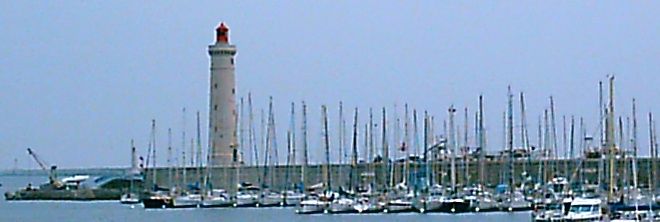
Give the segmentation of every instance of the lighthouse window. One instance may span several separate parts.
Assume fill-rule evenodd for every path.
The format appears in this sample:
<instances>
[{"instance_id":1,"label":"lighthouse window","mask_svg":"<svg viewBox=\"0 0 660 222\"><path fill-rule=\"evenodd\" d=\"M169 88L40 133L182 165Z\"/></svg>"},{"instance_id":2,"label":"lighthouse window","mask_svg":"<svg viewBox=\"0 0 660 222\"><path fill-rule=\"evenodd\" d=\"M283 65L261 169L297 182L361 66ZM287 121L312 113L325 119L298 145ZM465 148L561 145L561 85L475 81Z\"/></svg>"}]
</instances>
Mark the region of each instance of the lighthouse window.
<instances>
[{"instance_id":1,"label":"lighthouse window","mask_svg":"<svg viewBox=\"0 0 660 222\"><path fill-rule=\"evenodd\" d=\"M235 88L232 88L232 94L235 94Z\"/></svg>"},{"instance_id":2,"label":"lighthouse window","mask_svg":"<svg viewBox=\"0 0 660 222\"><path fill-rule=\"evenodd\" d=\"M217 83L215 83L214 86L214 88L218 89L217 88Z\"/></svg>"},{"instance_id":3,"label":"lighthouse window","mask_svg":"<svg viewBox=\"0 0 660 222\"><path fill-rule=\"evenodd\" d=\"M217 110L218 106L219 105L214 105L214 110Z\"/></svg>"},{"instance_id":4,"label":"lighthouse window","mask_svg":"<svg viewBox=\"0 0 660 222\"><path fill-rule=\"evenodd\" d=\"M231 64L234 65L234 58L231 58Z\"/></svg>"},{"instance_id":5,"label":"lighthouse window","mask_svg":"<svg viewBox=\"0 0 660 222\"><path fill-rule=\"evenodd\" d=\"M214 127L214 131L217 132L218 130L218 128L216 127Z\"/></svg>"}]
</instances>

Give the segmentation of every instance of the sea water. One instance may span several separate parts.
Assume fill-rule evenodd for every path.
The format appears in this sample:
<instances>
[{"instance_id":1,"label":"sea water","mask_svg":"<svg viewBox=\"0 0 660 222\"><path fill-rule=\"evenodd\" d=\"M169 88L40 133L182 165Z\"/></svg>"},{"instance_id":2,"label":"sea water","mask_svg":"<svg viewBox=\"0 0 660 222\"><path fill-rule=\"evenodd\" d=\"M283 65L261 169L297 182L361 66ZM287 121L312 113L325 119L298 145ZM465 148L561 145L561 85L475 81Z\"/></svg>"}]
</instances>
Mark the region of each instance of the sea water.
<instances>
[{"instance_id":1,"label":"sea water","mask_svg":"<svg viewBox=\"0 0 660 222\"><path fill-rule=\"evenodd\" d=\"M344 221L378 222L393 221L428 222L437 221L460 222L476 221L499 222L531 221L531 213L527 212L517 213L508 213L502 212L474 214L474 213L453 215L447 214L420 214L416 213L396 214L340 215L296 215L293 208L243 208L189 209L152 209L146 210L140 205L123 205L116 201L94 201L90 202L72 201L2 201L0 203L0 221L66 221L70 222L89 221L181 221L189 222L196 221L231 221L286 222L309 221L317 222ZM0 181L3 185L0 189L3 192L16 190L30 183L37 185L47 181L47 178L30 176L0 176Z\"/></svg>"}]
</instances>

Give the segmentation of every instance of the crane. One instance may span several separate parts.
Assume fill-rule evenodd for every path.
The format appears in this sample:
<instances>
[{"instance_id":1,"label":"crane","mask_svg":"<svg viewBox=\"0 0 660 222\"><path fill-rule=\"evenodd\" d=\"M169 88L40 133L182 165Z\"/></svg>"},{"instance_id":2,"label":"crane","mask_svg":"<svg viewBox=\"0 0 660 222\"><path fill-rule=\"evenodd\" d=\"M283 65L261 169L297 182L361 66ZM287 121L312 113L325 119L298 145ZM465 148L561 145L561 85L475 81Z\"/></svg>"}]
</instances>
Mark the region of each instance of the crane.
<instances>
[{"instance_id":1,"label":"crane","mask_svg":"<svg viewBox=\"0 0 660 222\"><path fill-rule=\"evenodd\" d=\"M56 172L57 166L55 165L50 166L50 170L48 170L48 164L35 153L31 148L27 148L27 151L30 156L37 162L41 169L47 172L49 176L49 181L52 186L56 188L60 188L64 185L57 179Z\"/></svg>"}]
</instances>

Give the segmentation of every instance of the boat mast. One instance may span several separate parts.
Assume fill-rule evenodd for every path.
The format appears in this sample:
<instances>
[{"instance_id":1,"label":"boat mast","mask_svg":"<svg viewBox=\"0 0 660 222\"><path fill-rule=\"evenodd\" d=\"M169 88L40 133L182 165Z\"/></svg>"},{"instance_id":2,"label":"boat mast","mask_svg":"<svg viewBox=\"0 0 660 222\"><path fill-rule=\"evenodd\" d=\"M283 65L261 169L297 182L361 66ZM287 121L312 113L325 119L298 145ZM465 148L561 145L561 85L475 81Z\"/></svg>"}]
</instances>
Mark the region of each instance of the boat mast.
<instances>
[{"instance_id":1,"label":"boat mast","mask_svg":"<svg viewBox=\"0 0 660 222\"><path fill-rule=\"evenodd\" d=\"M235 170L235 177L233 185L230 187L233 187L232 191L236 194L238 193L238 184L241 184L241 169L243 162L243 156L245 148L244 131L245 131L244 126L244 119L245 115L244 110L244 102L243 97L240 97L239 102L239 115L234 115L235 121L235 126L232 138L232 144L230 144L233 148L232 163ZM207 153L206 171L205 175L208 179L210 172L210 160ZM209 182L207 178L206 180L205 184Z\"/></svg>"},{"instance_id":2,"label":"boat mast","mask_svg":"<svg viewBox=\"0 0 660 222\"><path fill-rule=\"evenodd\" d=\"M609 169L609 181L608 188L609 186L608 198L608 202L612 202L615 201L614 193L615 191L615 157L614 159L616 146L615 142L614 127L614 83L614 76L609 76L609 99L607 113L607 119L606 123L607 127L606 136L606 142L608 151Z\"/></svg>"},{"instance_id":3,"label":"boat mast","mask_svg":"<svg viewBox=\"0 0 660 222\"><path fill-rule=\"evenodd\" d=\"M648 182L650 191L653 192L654 188L655 169L654 156L655 158L655 143L656 145L655 136L655 123L653 119L653 116L651 112L648 113L649 127L649 151L651 164L648 164L648 169L650 173L648 177Z\"/></svg>"},{"instance_id":4,"label":"boat mast","mask_svg":"<svg viewBox=\"0 0 660 222\"><path fill-rule=\"evenodd\" d=\"M637 165L638 153L637 138L638 140L637 133L637 129L636 108L636 101L634 97L632 100L632 131L633 129L632 136L632 143L633 153L632 168L633 182L633 186L634 190L637 190L638 184Z\"/></svg>"},{"instance_id":5,"label":"boat mast","mask_svg":"<svg viewBox=\"0 0 660 222\"><path fill-rule=\"evenodd\" d=\"M507 131L508 133L507 124L507 115L506 108L505 110L502 114L501 118L502 122L502 141L501 139L502 145L501 152L497 162L499 162L498 166L501 166L498 173L499 179L499 183L502 184L508 184L508 182L505 177L507 172L507 167L504 167L506 163L507 160L504 158L508 158L508 156L506 156L507 146Z\"/></svg>"},{"instance_id":6,"label":"boat mast","mask_svg":"<svg viewBox=\"0 0 660 222\"><path fill-rule=\"evenodd\" d=\"M507 124L507 147L509 151L508 160L509 158L509 171L510 169L509 178L509 183L510 195L513 195L515 183L515 175L513 149L513 95L511 92L511 88L509 85L508 90L508 101ZM512 196L509 198L512 199Z\"/></svg>"},{"instance_id":7,"label":"boat mast","mask_svg":"<svg viewBox=\"0 0 660 222\"><path fill-rule=\"evenodd\" d=\"M601 188L603 183L604 177L605 166L604 165L604 158L601 156L607 152L604 151L605 139L605 118L604 114L605 110L604 101L603 90L603 86L602 81L599 81L599 115L600 113L599 122L599 145L598 156L599 160L598 164L598 187Z\"/></svg>"},{"instance_id":8,"label":"boat mast","mask_svg":"<svg viewBox=\"0 0 660 222\"><path fill-rule=\"evenodd\" d=\"M269 114L267 118L268 118L268 127L266 127L266 123L265 123L263 111L262 112L262 130L263 128L262 135L266 134L265 135L264 142L264 160L263 167L264 167L262 179L262 188L269 187L267 182L269 178L268 170L271 157L270 150L270 115L272 107L272 97L270 97L269 104Z\"/></svg>"},{"instance_id":9,"label":"boat mast","mask_svg":"<svg viewBox=\"0 0 660 222\"><path fill-rule=\"evenodd\" d=\"M523 148L526 152L528 156L527 157L528 160L527 163L522 164L522 170L524 174L527 174L527 164L531 165L532 157L532 152L529 145L529 139L527 127L526 112L525 102L524 97L524 93L520 91L520 104L521 114L520 112L521 118L520 117L521 125L520 132L521 140L521 144Z\"/></svg>"},{"instance_id":10,"label":"boat mast","mask_svg":"<svg viewBox=\"0 0 660 222\"><path fill-rule=\"evenodd\" d=\"M182 135L181 140L182 144L181 149L182 161L181 159L182 175L182 183L180 187L182 188L186 186L187 184L186 155L185 156L186 144L186 107L182 108Z\"/></svg>"},{"instance_id":11,"label":"boat mast","mask_svg":"<svg viewBox=\"0 0 660 222\"><path fill-rule=\"evenodd\" d=\"M357 135L358 137L358 131L357 127L358 121L358 110L356 107L354 113L353 128L352 149L351 168L349 174L350 172L349 179L349 188L352 192L354 190L355 186L354 182L355 182L354 178L357 174L356 169L357 171L358 153L357 146L358 140Z\"/></svg>"},{"instance_id":12,"label":"boat mast","mask_svg":"<svg viewBox=\"0 0 660 222\"><path fill-rule=\"evenodd\" d=\"M428 156L429 146L429 119L428 112L424 110L424 117L423 122L424 120L423 131L424 129L423 136L424 141L423 147L424 145L423 156L424 169L426 181L425 185L428 189L431 185L431 178L429 168L429 160Z\"/></svg>"},{"instance_id":13,"label":"boat mast","mask_svg":"<svg viewBox=\"0 0 660 222\"><path fill-rule=\"evenodd\" d=\"M305 181L306 175L306 169L308 165L308 153L307 132L307 110L306 105L304 101L302 101L302 124L301 128L302 132L302 136L303 156L303 161L301 169L301 181L303 190L305 188L306 180Z\"/></svg>"},{"instance_id":14,"label":"boat mast","mask_svg":"<svg viewBox=\"0 0 660 222\"><path fill-rule=\"evenodd\" d=\"M586 159L587 159L586 154L587 148L589 148L592 140L593 138L587 136L587 132L586 131L587 127L585 125L583 117L580 117L580 149L579 154L580 154L584 155L582 157L583 159L580 164L579 169L580 174L579 175L579 182L581 183L585 183L584 172L584 167Z\"/></svg>"},{"instance_id":15,"label":"boat mast","mask_svg":"<svg viewBox=\"0 0 660 222\"><path fill-rule=\"evenodd\" d=\"M418 156L419 154L419 145L420 147L418 128L418 122L417 113L416 109L413 109L413 143L414 149L413 154L414 156Z\"/></svg>"},{"instance_id":16,"label":"boat mast","mask_svg":"<svg viewBox=\"0 0 660 222\"><path fill-rule=\"evenodd\" d=\"M339 159L338 170L338 178L343 179L343 172L342 167L344 163L344 157L343 159L344 149L344 139L345 141L343 114L343 103L341 100L339 103L339 110L338 131L338 154Z\"/></svg>"},{"instance_id":17,"label":"boat mast","mask_svg":"<svg viewBox=\"0 0 660 222\"><path fill-rule=\"evenodd\" d=\"M545 145L543 135L543 124L541 115L539 115L538 120L538 127L536 143L537 143L538 149L541 154L539 161L539 170L535 179L539 182L540 182L542 186L545 179L545 173L544 169L545 161Z\"/></svg>"},{"instance_id":18,"label":"boat mast","mask_svg":"<svg viewBox=\"0 0 660 222\"><path fill-rule=\"evenodd\" d=\"M569 149L569 153L568 158L565 162L565 173L568 177L568 161L573 162L574 158L574 150L575 146L574 142L575 130L575 120L574 116L571 116L570 123L570 130ZM574 165L573 166L573 167L577 167L577 165L578 161L576 160ZM572 184L572 180L568 182Z\"/></svg>"},{"instance_id":19,"label":"boat mast","mask_svg":"<svg viewBox=\"0 0 660 222\"><path fill-rule=\"evenodd\" d=\"M410 125L409 120L409 114L408 105L407 102L404 106L404 140L401 148L404 153L404 158L403 182L409 190L409 179L408 177L410 173L409 172L410 168L409 157L409 149L408 147L410 143L409 142L409 129Z\"/></svg>"},{"instance_id":20,"label":"boat mast","mask_svg":"<svg viewBox=\"0 0 660 222\"><path fill-rule=\"evenodd\" d=\"M383 162L384 166L383 167L384 175L383 182L384 186L384 190L387 190L387 184L389 180L390 177L389 172L390 161L389 156L389 149L388 144L387 133L386 110L384 106L382 109L382 150Z\"/></svg>"},{"instance_id":21,"label":"boat mast","mask_svg":"<svg viewBox=\"0 0 660 222\"><path fill-rule=\"evenodd\" d=\"M140 169L138 168L137 159L136 149L134 145L134 141L135 140L131 139L131 163L132 167L130 175L130 180L129 195L133 195L134 189L134 185L135 175L140 173Z\"/></svg>"},{"instance_id":22,"label":"boat mast","mask_svg":"<svg viewBox=\"0 0 660 222\"><path fill-rule=\"evenodd\" d=\"M448 145L451 151L450 160L451 176L450 174L451 187L452 193L456 193L456 168L455 161L457 149L456 146L454 131L455 131L454 120L454 115L456 111L456 108L455 110L452 104L448 110L449 118L449 126Z\"/></svg>"},{"instance_id":23,"label":"boat mast","mask_svg":"<svg viewBox=\"0 0 660 222\"><path fill-rule=\"evenodd\" d=\"M291 105L291 129L290 127L291 135L290 141L291 145L291 150L290 154L291 156L290 160L291 160L290 166L292 165L296 165L297 161L296 160L296 152L297 154L296 145L296 135L295 131L296 127L295 116L295 103L292 102ZM293 167L288 167L291 168ZM291 181L286 181L289 182Z\"/></svg>"},{"instance_id":24,"label":"boat mast","mask_svg":"<svg viewBox=\"0 0 660 222\"><path fill-rule=\"evenodd\" d=\"M233 190L234 194L238 194L238 186L236 185L240 183L240 169L241 159L240 161L241 156L238 149L239 145L242 146L242 143L238 145L238 131L235 129L238 129L239 119L238 115L233 115L234 119L234 130L231 136L232 136L231 140L230 147L232 151L232 166L235 172L234 184L230 187L236 188L231 190ZM207 161L206 166L206 175L209 175L210 168L210 163L211 162ZM202 154L201 141L198 148L199 152L200 157ZM202 167L201 158L199 164L201 170ZM242 97L241 99L241 114L242 112ZM206 183L208 183L208 179L204 183L206 188Z\"/></svg>"},{"instance_id":25,"label":"boat mast","mask_svg":"<svg viewBox=\"0 0 660 222\"><path fill-rule=\"evenodd\" d=\"M172 132L171 128L168 128L168 140L167 157L168 177L168 185L169 187L173 187L173 177L172 170L173 172L172 163Z\"/></svg>"},{"instance_id":26,"label":"boat mast","mask_svg":"<svg viewBox=\"0 0 660 222\"><path fill-rule=\"evenodd\" d=\"M151 141L150 142L152 154L152 160L153 158L152 165L152 176L154 188L158 187L157 186L157 179L156 160L156 120L154 119L152 119Z\"/></svg>"},{"instance_id":27,"label":"boat mast","mask_svg":"<svg viewBox=\"0 0 660 222\"><path fill-rule=\"evenodd\" d=\"M559 155L557 141L557 131L555 115L554 103L554 99L553 96L550 96L550 116L552 135L551 139L553 151L553 173L552 177L558 176L559 167L558 160Z\"/></svg>"},{"instance_id":28,"label":"boat mast","mask_svg":"<svg viewBox=\"0 0 660 222\"><path fill-rule=\"evenodd\" d=\"M325 178L327 187L327 191L332 189L331 185L330 160L329 136L328 133L329 132L328 127L327 108L324 104L322 107L323 122L324 132L325 159L326 158Z\"/></svg>"},{"instance_id":29,"label":"boat mast","mask_svg":"<svg viewBox=\"0 0 660 222\"><path fill-rule=\"evenodd\" d=\"M480 95L479 98L478 124L478 128L479 158L479 179L481 184L484 185L486 184L485 163L486 147L486 143L484 121L483 95Z\"/></svg>"},{"instance_id":30,"label":"boat mast","mask_svg":"<svg viewBox=\"0 0 660 222\"><path fill-rule=\"evenodd\" d=\"M277 138L275 118L275 112L272 106L272 96L271 99L271 106L269 114L269 120L268 125L269 129L268 133L270 133L270 143L269 145L271 150L271 154L274 155L270 158L272 165L268 167L273 167L279 165L279 159L277 143ZM281 186L281 178L277 177L274 173L271 173L271 186L275 188L281 189L280 184Z\"/></svg>"},{"instance_id":31,"label":"boat mast","mask_svg":"<svg viewBox=\"0 0 660 222\"><path fill-rule=\"evenodd\" d=\"M469 185L469 181L470 177L469 172L469 140L468 136L469 128L469 124L468 109L466 106L464 109L464 133L463 140L464 138L463 147L463 154L464 176L464 180L463 185L465 186Z\"/></svg>"},{"instance_id":32,"label":"boat mast","mask_svg":"<svg viewBox=\"0 0 660 222\"><path fill-rule=\"evenodd\" d=\"M256 131L254 125L254 115L253 110L251 93L248 93L248 113L249 117L248 121L249 133L248 138L249 148L252 149L253 156L254 160L250 163L254 165L257 172L259 171L259 162L257 145L256 138ZM261 182L259 177L259 173L257 173L257 181L259 185Z\"/></svg>"},{"instance_id":33,"label":"boat mast","mask_svg":"<svg viewBox=\"0 0 660 222\"><path fill-rule=\"evenodd\" d=\"M291 169L294 164L295 166L295 133L294 135L295 127L295 105L292 101L291 105L290 116L290 122L289 129L287 132L287 154L285 176L286 189L290 189L291 182L290 177Z\"/></svg>"},{"instance_id":34,"label":"boat mast","mask_svg":"<svg viewBox=\"0 0 660 222\"><path fill-rule=\"evenodd\" d=\"M202 197L208 193L204 191L206 191L210 187L211 181L210 183L211 177L211 173L210 164L208 164L212 162L212 147L213 143L211 143L211 146L207 146L206 164L204 176L204 180L202 184L205 186L202 188L203 192L203 196Z\"/></svg>"},{"instance_id":35,"label":"boat mast","mask_svg":"<svg viewBox=\"0 0 660 222\"><path fill-rule=\"evenodd\" d=\"M654 178L653 186L651 186L653 194L654 193L656 193L657 183L658 185L657 179L658 181L657 170L657 160L656 160L658 156L658 145L656 131L656 123L654 119L653 124L653 151L651 159L652 163L652 172L653 170L652 178Z\"/></svg>"},{"instance_id":36,"label":"boat mast","mask_svg":"<svg viewBox=\"0 0 660 222\"><path fill-rule=\"evenodd\" d=\"M201 136L200 119L200 114L198 110L196 115L197 119L196 143L197 149L196 153L197 171L197 181L201 183L202 179L202 160L201 162L202 154Z\"/></svg>"},{"instance_id":37,"label":"boat mast","mask_svg":"<svg viewBox=\"0 0 660 222\"><path fill-rule=\"evenodd\" d=\"M401 150L400 150L402 143L400 138L401 132L401 123L400 119L398 115L397 106L395 102L393 109L393 117L395 120L393 124L394 124L394 134L393 132L395 148L394 156L395 154L394 160L398 159ZM395 172L396 168L396 162L398 161L394 161L392 166L390 170L391 177L390 186L395 186L395 184L399 181L396 177L397 174Z\"/></svg>"},{"instance_id":38,"label":"boat mast","mask_svg":"<svg viewBox=\"0 0 660 222\"><path fill-rule=\"evenodd\" d=\"M245 138L246 131L245 127L246 123L245 107L244 98L240 96L239 105L240 107L238 119L239 131L238 130L239 136L239 141L238 145L240 148L239 162L244 162L241 164L246 164L248 158L244 159L244 154L248 152L250 150L245 148L249 148L246 143Z\"/></svg>"},{"instance_id":39,"label":"boat mast","mask_svg":"<svg viewBox=\"0 0 660 222\"><path fill-rule=\"evenodd\" d=\"M371 177L370 184L370 188L374 187L375 185L375 176L374 163L375 153L374 132L374 128L373 113L372 108L369 108L369 116L368 139L369 155L367 161L368 176Z\"/></svg>"},{"instance_id":40,"label":"boat mast","mask_svg":"<svg viewBox=\"0 0 660 222\"><path fill-rule=\"evenodd\" d=\"M567 133L567 127L566 116L562 114L562 148L564 153L563 166L563 174L565 178L569 178L568 171L568 153L569 155L567 140L568 140Z\"/></svg>"},{"instance_id":41,"label":"boat mast","mask_svg":"<svg viewBox=\"0 0 660 222\"><path fill-rule=\"evenodd\" d=\"M196 165L195 164L196 157L195 148L195 141L193 137L191 137L190 140L190 152L189 150L190 156L190 162L191 172L191 176L193 179L192 183L193 182L197 182L198 181L197 179L199 178L195 178Z\"/></svg>"},{"instance_id":42,"label":"boat mast","mask_svg":"<svg viewBox=\"0 0 660 222\"><path fill-rule=\"evenodd\" d=\"M543 177L542 184L546 184L547 180L549 179L548 172L549 164L548 162L550 158L550 150L549 148L551 147L550 143L551 143L549 122L548 111L548 109L544 109L544 132L543 136L544 146L544 154L543 173Z\"/></svg>"}]
</instances>

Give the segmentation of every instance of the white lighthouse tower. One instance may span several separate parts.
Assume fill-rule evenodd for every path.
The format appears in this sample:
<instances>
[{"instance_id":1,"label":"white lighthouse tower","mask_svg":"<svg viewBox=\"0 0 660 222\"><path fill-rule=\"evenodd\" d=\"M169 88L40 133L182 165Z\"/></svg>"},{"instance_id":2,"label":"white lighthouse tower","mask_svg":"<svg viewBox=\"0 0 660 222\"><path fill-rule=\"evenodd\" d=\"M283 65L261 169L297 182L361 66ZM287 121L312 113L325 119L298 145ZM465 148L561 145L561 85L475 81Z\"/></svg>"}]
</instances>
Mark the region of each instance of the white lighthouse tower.
<instances>
[{"instance_id":1,"label":"white lighthouse tower","mask_svg":"<svg viewBox=\"0 0 660 222\"><path fill-rule=\"evenodd\" d=\"M235 161L239 160L237 149L236 136L236 122L237 118L235 98L236 89L235 78L235 65L234 57L236 53L236 46L229 43L229 28L222 22L216 29L216 36L215 43L209 46L208 50L210 57L210 96L209 119L209 140L211 148L211 160L210 164L214 166L229 166Z\"/></svg>"}]
</instances>

